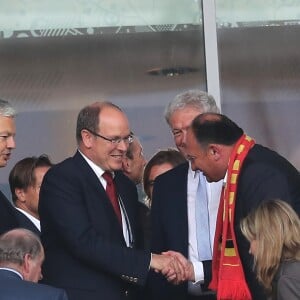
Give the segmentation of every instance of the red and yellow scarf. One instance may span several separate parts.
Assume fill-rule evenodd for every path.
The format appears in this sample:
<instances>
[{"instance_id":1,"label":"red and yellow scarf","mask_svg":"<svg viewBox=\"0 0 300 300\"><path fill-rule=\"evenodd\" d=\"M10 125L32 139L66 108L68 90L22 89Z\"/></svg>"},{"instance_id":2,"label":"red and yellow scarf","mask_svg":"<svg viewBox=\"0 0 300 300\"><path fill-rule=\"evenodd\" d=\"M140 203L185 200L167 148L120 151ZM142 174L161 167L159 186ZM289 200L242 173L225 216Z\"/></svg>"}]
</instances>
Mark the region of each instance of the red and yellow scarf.
<instances>
[{"instance_id":1,"label":"red and yellow scarf","mask_svg":"<svg viewBox=\"0 0 300 300\"><path fill-rule=\"evenodd\" d=\"M234 220L235 204L238 178L243 162L249 151L254 146L255 142L252 138L244 134L237 142L231 154L229 161L227 175L227 181L225 187L222 191L218 212L215 237L214 242L212 269L212 280L210 283L209 288L216 291L218 300L228 299L235 300L251 300L252 298L246 282L237 246L234 228Z\"/></svg>"}]
</instances>

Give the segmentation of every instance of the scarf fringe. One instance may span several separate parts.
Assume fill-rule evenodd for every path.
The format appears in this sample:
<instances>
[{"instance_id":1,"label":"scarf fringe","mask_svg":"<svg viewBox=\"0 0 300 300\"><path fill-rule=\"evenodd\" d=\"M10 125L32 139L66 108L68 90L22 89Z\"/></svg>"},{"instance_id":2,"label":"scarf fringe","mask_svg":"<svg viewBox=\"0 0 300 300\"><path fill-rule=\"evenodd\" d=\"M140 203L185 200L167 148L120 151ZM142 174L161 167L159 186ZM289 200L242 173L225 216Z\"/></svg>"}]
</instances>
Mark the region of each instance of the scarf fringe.
<instances>
[{"instance_id":1,"label":"scarf fringe","mask_svg":"<svg viewBox=\"0 0 300 300\"><path fill-rule=\"evenodd\" d=\"M224 280L223 278L223 280L219 282L217 297L217 300L223 300L227 299L234 300L241 300L239 299L247 300L251 300L252 298L247 285L243 280L234 281L232 280Z\"/></svg>"},{"instance_id":2,"label":"scarf fringe","mask_svg":"<svg viewBox=\"0 0 300 300\"><path fill-rule=\"evenodd\" d=\"M209 284L208 289L215 291L217 291L218 287L218 279L217 281L218 276L213 276L213 277L210 283Z\"/></svg>"}]
</instances>

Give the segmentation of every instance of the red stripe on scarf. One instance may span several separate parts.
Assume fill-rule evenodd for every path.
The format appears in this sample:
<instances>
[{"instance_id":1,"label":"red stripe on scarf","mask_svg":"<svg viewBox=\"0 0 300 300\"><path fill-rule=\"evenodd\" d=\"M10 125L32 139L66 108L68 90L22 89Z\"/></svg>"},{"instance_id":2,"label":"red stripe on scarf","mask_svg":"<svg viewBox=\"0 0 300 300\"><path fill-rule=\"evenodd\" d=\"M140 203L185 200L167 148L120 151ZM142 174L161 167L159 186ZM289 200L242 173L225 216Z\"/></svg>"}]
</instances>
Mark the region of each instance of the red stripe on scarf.
<instances>
[{"instance_id":1,"label":"red stripe on scarf","mask_svg":"<svg viewBox=\"0 0 300 300\"><path fill-rule=\"evenodd\" d=\"M238 251L234 229L234 218L236 194L238 178L243 162L249 151L255 144L254 140L244 134L238 141L233 149L229 160L226 185L223 189L221 195L217 218L215 238L214 243L212 267L212 280L209 286L209 288L216 291L218 300L223 300L227 299L236 300L251 300L252 298L247 284L245 278L243 269ZM229 244L233 244L233 248L226 248L226 242Z\"/></svg>"}]
</instances>

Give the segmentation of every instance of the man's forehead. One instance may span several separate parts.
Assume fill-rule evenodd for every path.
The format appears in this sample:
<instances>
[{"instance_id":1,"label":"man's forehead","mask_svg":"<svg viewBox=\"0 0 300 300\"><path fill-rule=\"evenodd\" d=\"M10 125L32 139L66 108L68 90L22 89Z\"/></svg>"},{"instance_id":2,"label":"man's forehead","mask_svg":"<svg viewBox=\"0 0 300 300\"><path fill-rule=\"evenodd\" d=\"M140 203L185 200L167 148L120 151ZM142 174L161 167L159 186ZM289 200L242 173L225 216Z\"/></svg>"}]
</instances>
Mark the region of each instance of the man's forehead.
<instances>
[{"instance_id":1,"label":"man's forehead","mask_svg":"<svg viewBox=\"0 0 300 300\"><path fill-rule=\"evenodd\" d=\"M197 116L203 112L194 108L184 108L175 111L170 118L170 126L175 128L176 126L180 126L180 128L182 128L189 127L196 116Z\"/></svg>"}]
</instances>

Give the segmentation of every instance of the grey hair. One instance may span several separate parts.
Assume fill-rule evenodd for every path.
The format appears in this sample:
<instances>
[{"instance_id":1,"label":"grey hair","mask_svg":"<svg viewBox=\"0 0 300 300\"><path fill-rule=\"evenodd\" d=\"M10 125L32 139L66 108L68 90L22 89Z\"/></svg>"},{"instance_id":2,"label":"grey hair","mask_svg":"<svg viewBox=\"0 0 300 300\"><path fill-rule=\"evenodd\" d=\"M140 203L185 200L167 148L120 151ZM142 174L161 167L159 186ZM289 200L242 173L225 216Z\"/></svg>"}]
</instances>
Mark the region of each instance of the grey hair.
<instances>
[{"instance_id":1,"label":"grey hair","mask_svg":"<svg viewBox=\"0 0 300 300\"><path fill-rule=\"evenodd\" d=\"M203 91L195 89L196 90L189 90L177 95L166 107L164 113L165 120L170 124L170 119L173 113L178 110L184 108L188 106L194 107L195 109L199 110L199 114L202 113L211 112L216 113L220 113L220 110L217 105L213 96Z\"/></svg>"},{"instance_id":2,"label":"grey hair","mask_svg":"<svg viewBox=\"0 0 300 300\"><path fill-rule=\"evenodd\" d=\"M6 117L15 117L16 115L16 111L11 105L8 101L0 99L0 115Z\"/></svg>"},{"instance_id":3,"label":"grey hair","mask_svg":"<svg viewBox=\"0 0 300 300\"><path fill-rule=\"evenodd\" d=\"M24 259L26 254L30 255L32 259L36 259L37 257L41 255L43 247L38 236L32 232L26 229L20 228L8 231L0 236L0 266L6 263L11 263L21 265L24 263Z\"/></svg>"}]
</instances>

